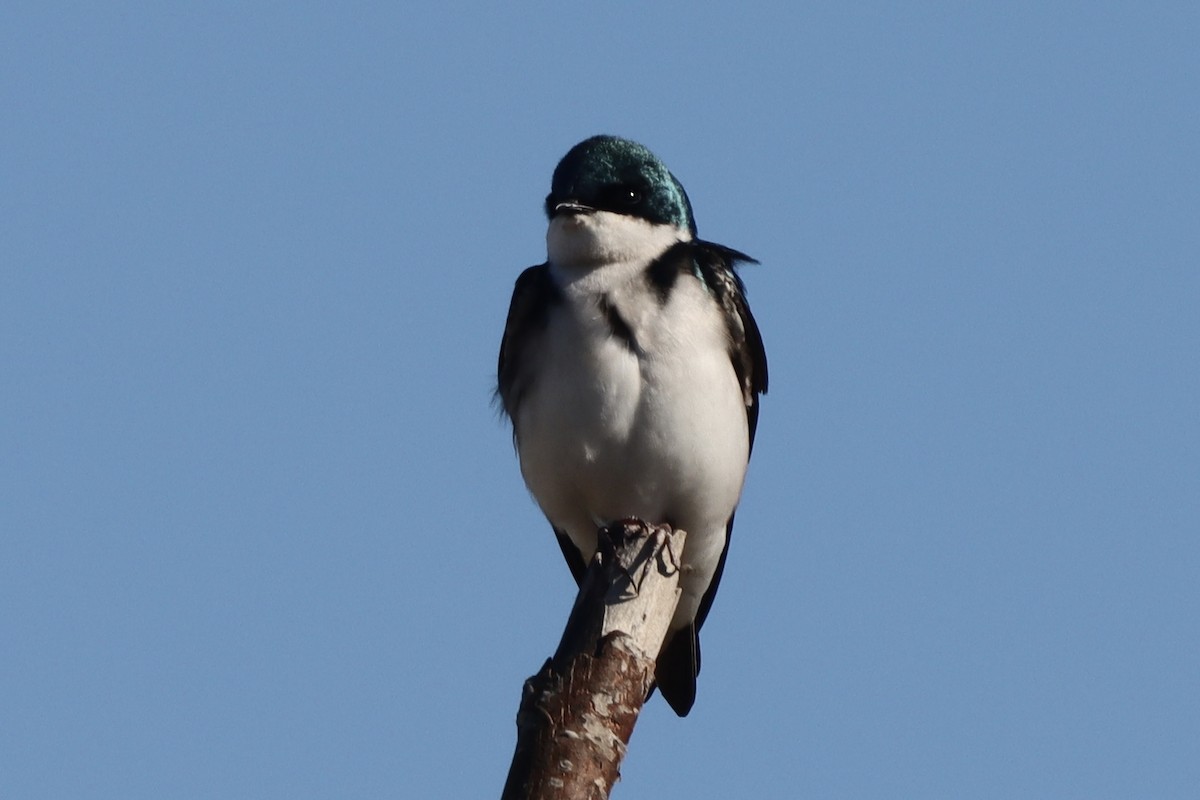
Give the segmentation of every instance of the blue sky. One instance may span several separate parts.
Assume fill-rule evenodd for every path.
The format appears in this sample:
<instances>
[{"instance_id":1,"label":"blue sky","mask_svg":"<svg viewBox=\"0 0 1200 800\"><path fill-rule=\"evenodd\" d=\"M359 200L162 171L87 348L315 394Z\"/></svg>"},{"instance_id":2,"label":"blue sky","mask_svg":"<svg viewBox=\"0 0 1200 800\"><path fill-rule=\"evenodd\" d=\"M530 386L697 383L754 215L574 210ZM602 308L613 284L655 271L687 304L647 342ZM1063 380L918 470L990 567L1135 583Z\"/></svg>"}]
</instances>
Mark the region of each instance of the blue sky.
<instances>
[{"instance_id":1,"label":"blue sky","mask_svg":"<svg viewBox=\"0 0 1200 800\"><path fill-rule=\"evenodd\" d=\"M544 257L542 203L555 162L574 142L600 131L633 137L655 149L690 191L701 235L758 257L743 273L771 356L771 384L721 594L706 627L698 703L685 721L654 699L637 727L617 797L1185 798L1200 786L1200 369L1200 12L1193 3L841 4L526 4L9 4L0 13L0 632L0 796L15 798L496 797L511 757L520 684L554 648L574 590L551 534L520 481L509 433L490 404L498 342L514 277Z\"/></svg>"}]
</instances>

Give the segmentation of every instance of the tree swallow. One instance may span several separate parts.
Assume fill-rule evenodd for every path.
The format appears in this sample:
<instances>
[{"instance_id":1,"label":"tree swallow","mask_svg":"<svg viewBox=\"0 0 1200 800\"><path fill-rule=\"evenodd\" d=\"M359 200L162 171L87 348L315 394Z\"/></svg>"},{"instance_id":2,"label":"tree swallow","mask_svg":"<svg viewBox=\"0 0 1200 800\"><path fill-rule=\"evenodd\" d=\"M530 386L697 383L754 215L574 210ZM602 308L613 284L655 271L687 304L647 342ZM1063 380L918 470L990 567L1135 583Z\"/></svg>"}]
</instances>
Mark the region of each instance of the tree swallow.
<instances>
[{"instance_id":1,"label":"tree swallow","mask_svg":"<svg viewBox=\"0 0 1200 800\"><path fill-rule=\"evenodd\" d=\"M655 155L638 143L610 136L595 136L573 147L556 167L544 208L548 217L547 262L524 270L516 282L499 354L497 395L512 424L523 479L553 528L573 576L579 583L597 546L597 528L630 517L687 531L682 559L681 596L656 664L656 685L677 715L686 716L694 703L700 660L698 632L711 607L721 576L756 429L759 396L767 390L767 364L763 343L734 265L755 260L735 250L698 239L691 204L681 184Z\"/></svg>"}]
</instances>

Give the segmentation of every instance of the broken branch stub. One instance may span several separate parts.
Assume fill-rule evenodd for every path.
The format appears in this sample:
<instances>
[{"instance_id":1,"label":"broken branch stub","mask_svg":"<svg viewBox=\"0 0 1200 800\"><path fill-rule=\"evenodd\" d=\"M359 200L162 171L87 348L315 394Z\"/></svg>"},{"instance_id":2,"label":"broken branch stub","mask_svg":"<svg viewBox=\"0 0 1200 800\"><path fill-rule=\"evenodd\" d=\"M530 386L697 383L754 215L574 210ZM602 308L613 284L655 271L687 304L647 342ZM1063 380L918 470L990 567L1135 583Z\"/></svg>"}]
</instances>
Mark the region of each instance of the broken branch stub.
<instances>
[{"instance_id":1,"label":"broken branch stub","mask_svg":"<svg viewBox=\"0 0 1200 800\"><path fill-rule=\"evenodd\" d=\"M679 559L687 534L626 520L601 530L598 549L588 568L556 652L537 674L526 681L517 718L518 740L502 800L604 800L619 777L619 767L640 710L653 683L654 664L679 598Z\"/></svg>"}]
</instances>

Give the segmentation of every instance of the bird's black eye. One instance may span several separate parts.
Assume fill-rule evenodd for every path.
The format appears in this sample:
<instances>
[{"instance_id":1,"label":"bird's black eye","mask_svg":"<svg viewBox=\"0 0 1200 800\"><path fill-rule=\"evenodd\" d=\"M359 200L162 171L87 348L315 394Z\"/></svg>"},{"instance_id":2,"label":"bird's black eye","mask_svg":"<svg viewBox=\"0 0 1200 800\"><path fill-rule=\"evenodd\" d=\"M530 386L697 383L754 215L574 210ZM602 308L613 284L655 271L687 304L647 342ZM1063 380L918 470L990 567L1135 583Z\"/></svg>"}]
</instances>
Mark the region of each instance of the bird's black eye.
<instances>
[{"instance_id":1,"label":"bird's black eye","mask_svg":"<svg viewBox=\"0 0 1200 800\"><path fill-rule=\"evenodd\" d=\"M640 187L631 185L615 185L603 191L601 199L603 205L611 210L620 211L624 209L632 209L640 204L644 198L644 192Z\"/></svg>"}]
</instances>

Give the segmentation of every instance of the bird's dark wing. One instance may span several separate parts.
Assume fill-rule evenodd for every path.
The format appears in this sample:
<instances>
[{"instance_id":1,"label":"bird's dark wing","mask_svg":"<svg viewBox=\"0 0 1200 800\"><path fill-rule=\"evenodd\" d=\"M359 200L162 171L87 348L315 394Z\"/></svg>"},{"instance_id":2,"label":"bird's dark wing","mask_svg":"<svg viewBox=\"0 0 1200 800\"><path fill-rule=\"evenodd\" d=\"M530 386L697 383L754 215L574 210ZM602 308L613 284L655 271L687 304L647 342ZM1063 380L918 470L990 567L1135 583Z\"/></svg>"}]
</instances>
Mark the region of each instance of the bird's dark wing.
<instances>
[{"instance_id":1,"label":"bird's dark wing","mask_svg":"<svg viewBox=\"0 0 1200 800\"><path fill-rule=\"evenodd\" d=\"M651 264L646 271L647 280L656 291L661 302L666 302L676 281L681 274L693 274L702 281L721 306L727 326L731 364L742 387L747 413L750 444L752 448L757 425L759 395L766 393L768 382L767 360L761 334L747 304L744 284L735 270L738 263L759 263L746 254L721 245L700 240L677 242Z\"/></svg>"},{"instance_id":2,"label":"bird's dark wing","mask_svg":"<svg viewBox=\"0 0 1200 800\"><path fill-rule=\"evenodd\" d=\"M552 278L547 263L525 269L517 280L514 288L498 358L496 396L504 412L513 422L515 436L516 411L531 379L530 371L522 367L531 356L538 334L544 329L550 309L562 299L561 293ZM563 530L555 528L554 533L570 570L577 583L581 582L586 568L583 556Z\"/></svg>"},{"instance_id":3,"label":"bird's dark wing","mask_svg":"<svg viewBox=\"0 0 1200 800\"><path fill-rule=\"evenodd\" d=\"M744 285L734 269L739 262L758 263L747 255L723 246L703 241L691 241L674 246L648 269L648 278L657 289L664 302L676 278L684 271L693 272L711 291L723 310L728 332L730 361L742 388L747 414L749 445L752 450L758 420L759 396L767 391L768 377L767 360L761 334L746 301ZM727 524L725 545L712 579L701 601L695 621L687 627L675 632L665 644L656 661L656 683L664 698L679 716L686 716L695 701L696 680L701 664L699 632L710 610L722 576L729 548L734 520L732 514Z\"/></svg>"},{"instance_id":4,"label":"bird's dark wing","mask_svg":"<svg viewBox=\"0 0 1200 800\"><path fill-rule=\"evenodd\" d=\"M561 293L552 278L547 263L525 269L518 278L514 288L498 358L496 396L502 409L515 423L516 411L529 379L529 371L521 367L530 356L528 351L535 334L541 331L545 326L550 308L561 300Z\"/></svg>"},{"instance_id":5,"label":"bird's dark wing","mask_svg":"<svg viewBox=\"0 0 1200 800\"><path fill-rule=\"evenodd\" d=\"M760 331L747 303L744 284L734 268L739 262L758 263L756 260L738 251L716 244L701 241L694 243L696 263L701 278L718 299L724 313L730 339L730 356L732 364L742 386L748 415L750 443L752 447L757 424L759 395L767 393L768 384L768 370L766 353Z\"/></svg>"},{"instance_id":6,"label":"bird's dark wing","mask_svg":"<svg viewBox=\"0 0 1200 800\"><path fill-rule=\"evenodd\" d=\"M742 387L747 413L749 444L752 450L758 419L760 395L766 393L768 384L767 359L761 334L747 303L744 284L735 271L735 265L740 262L758 263L747 255L720 245L700 241L694 243L695 260L700 277L714 294L723 310L729 334L731 363ZM732 532L734 518L732 514L727 524L725 545L712 580L700 604L696 620L697 632L705 620L713 602L724 568ZM697 646L696 661L699 668L699 652Z\"/></svg>"},{"instance_id":7,"label":"bird's dark wing","mask_svg":"<svg viewBox=\"0 0 1200 800\"><path fill-rule=\"evenodd\" d=\"M577 584L581 586L587 567L583 554L564 531L557 528L553 528L557 540L565 560Z\"/></svg>"}]
</instances>

